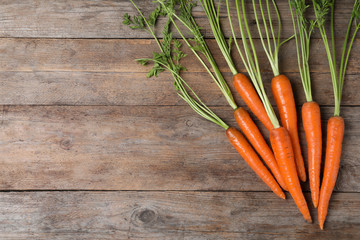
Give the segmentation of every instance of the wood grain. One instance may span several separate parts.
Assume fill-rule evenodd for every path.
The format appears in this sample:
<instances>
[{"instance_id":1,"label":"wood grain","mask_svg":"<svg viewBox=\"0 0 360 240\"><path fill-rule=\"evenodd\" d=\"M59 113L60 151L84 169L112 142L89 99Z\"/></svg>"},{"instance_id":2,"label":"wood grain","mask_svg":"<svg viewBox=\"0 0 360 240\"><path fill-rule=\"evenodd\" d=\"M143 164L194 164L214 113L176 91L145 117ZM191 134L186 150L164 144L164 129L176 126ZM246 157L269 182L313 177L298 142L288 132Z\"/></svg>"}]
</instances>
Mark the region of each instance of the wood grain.
<instances>
[{"instance_id":1,"label":"wood grain","mask_svg":"<svg viewBox=\"0 0 360 240\"><path fill-rule=\"evenodd\" d=\"M170 75L166 73L156 78L147 79L144 73L113 73L91 72L0 72L0 103L4 105L105 105L113 105L132 106L141 105L153 106L186 105L186 103L178 97L173 86L173 80ZM208 106L227 106L228 104L220 91L215 84L209 77L207 73L184 73L183 77L191 86ZM312 73L313 85L313 96L320 105L334 106L332 84L331 86L329 73ZM348 75L345 83L342 104L349 106L358 106L360 102L358 74ZM300 106L306 101L301 82L298 73L288 73L287 76L291 79L297 105ZM232 85L232 77L230 73L225 73L224 75L239 106L244 106L244 103ZM265 87L269 95L270 101L275 104L272 96L270 85L271 73L264 74Z\"/></svg>"},{"instance_id":2,"label":"wood grain","mask_svg":"<svg viewBox=\"0 0 360 240\"><path fill-rule=\"evenodd\" d=\"M133 59L151 56L158 48L148 34L142 31L132 31L121 23L124 12L136 13L129 0L24 0L20 1L0 0L0 191L0 239L76 239L184 239L188 240L217 239L277 239L360 239L360 179L358 158L360 141L359 116L360 97L358 93L360 66L357 57L360 53L360 40L355 41L344 90L342 114L346 122L346 132L338 181L331 202L325 231L320 231L317 225L305 223L292 200L279 200L257 177L228 143L222 129L200 118L175 95L170 76L164 75L156 79L145 79L145 73L150 67L140 67ZM311 50L313 54L310 60L315 99L322 105L323 129L333 110L333 98L327 61L319 35L315 32ZM204 100L230 125L235 125L232 112L199 63L190 55L184 64L189 70L184 76ZM299 105L305 101L298 73L294 43L290 42L283 47L280 54L280 69L292 79L296 99ZM231 83L231 74L217 48L206 17L199 6L194 9L195 17L226 79ZM344 0L336 6L336 36L340 41L344 35L353 0ZM287 0L277 1L283 20L282 39L293 33ZM259 57L268 91L271 70L264 55L260 52ZM224 5L220 9L220 16L225 35L231 36ZM249 0L247 6L253 37L258 38ZM147 16L153 7L150 0L137 2ZM235 53L234 60L240 71L245 71ZM304 183L305 196L310 204L309 187ZM305 150L305 136L300 126L301 144ZM312 217L316 220L316 211L311 207ZM165 19L159 19L160 28ZM260 50L259 40L254 41ZM235 9L233 5L231 11L234 17ZM162 37L158 29L155 34Z\"/></svg>"},{"instance_id":3,"label":"wood grain","mask_svg":"<svg viewBox=\"0 0 360 240\"><path fill-rule=\"evenodd\" d=\"M130 31L122 23L122 18L125 13L133 14L137 14L135 9L128 0L80 0L82 1L62 0L53 1L41 0L36 1L30 0L17 1L9 0L2 0L0 6L0 15L2 19L0 22L0 37L13 37L22 38L26 37L35 38L150 38L145 32ZM353 0L342 0L341 3L336 5L336 18L335 27L338 36L344 36L346 28L353 4ZM293 31L289 9L287 0L276 1L283 20L283 28L282 35L285 37L291 36ZM194 9L194 15L198 24L204 29L203 33L206 38L213 38L208 21L200 6ZM226 13L225 3L220 9L222 23L226 37L231 35ZM144 13L147 16L154 7L151 1L144 1L136 0L136 2ZM255 24L250 1L247 1L247 8L250 26L255 37L257 37ZM231 1L231 11L232 15L235 19L235 3ZM160 20L159 25L164 24L164 20ZM318 38L320 34L316 33L314 37Z\"/></svg>"},{"instance_id":4,"label":"wood grain","mask_svg":"<svg viewBox=\"0 0 360 240\"><path fill-rule=\"evenodd\" d=\"M312 239L316 238L337 239L355 239L360 236L360 202L359 193L338 193L333 195L330 206L330 210L325 227L325 231L321 231L316 224L309 224L305 222L291 199L282 200L270 193L230 192L131 192L26 192L2 193L0 197L0 238L5 239L26 239L30 238L43 239L167 239L247 239L251 240L260 239ZM311 208L312 215L316 219L316 211ZM306 199L310 201L310 196L306 193ZM276 218L276 227L272 224Z\"/></svg>"},{"instance_id":5,"label":"wood grain","mask_svg":"<svg viewBox=\"0 0 360 240\"><path fill-rule=\"evenodd\" d=\"M183 106L146 107L148 106L115 107L105 106L101 107L89 106L70 107L50 106L4 106L1 113L0 150L2 154L0 172L0 188L4 190L58 189L91 190L225 190L250 191L268 191L267 186L258 179L227 141L224 131L219 127L200 118L190 108ZM356 192L360 190L360 174L357 156L359 143L359 107L344 107L341 112L346 122L346 134L344 139L342 161L336 191ZM230 107L216 107L215 111L231 125L236 126ZM324 125L333 112L332 108L322 107ZM301 128L302 147L305 147L305 137Z\"/></svg>"},{"instance_id":6,"label":"wood grain","mask_svg":"<svg viewBox=\"0 0 360 240\"><path fill-rule=\"evenodd\" d=\"M144 68L135 61L135 59L151 57L154 51L160 52L154 40L146 39L33 39L22 39L10 38L0 40L0 71L5 71L36 72L41 71L102 72L119 72L134 73L145 72ZM310 64L312 72L323 73L329 72L329 68L322 40L318 39L312 41L312 47L313 55L311 55ZM279 54L280 62L280 71L286 73L299 72L296 55L296 49L293 41L283 47ZM189 72L206 72L201 64L189 50L184 46L184 52L190 54L183 61ZM207 40L209 46L222 72L229 73L230 71L217 46L215 40ZM272 72L266 57L261 49L260 40L254 41L258 49L259 60L263 73ZM350 59L347 74L355 74L360 72L359 61L356 57ZM356 56L360 54L360 40L356 39L352 51L352 56ZM239 71L246 72L238 55L234 53L234 60ZM337 53L341 54L339 46Z\"/></svg>"},{"instance_id":7,"label":"wood grain","mask_svg":"<svg viewBox=\"0 0 360 240\"><path fill-rule=\"evenodd\" d=\"M157 51L157 47L153 40L94 40L84 39L80 40L38 39L3 39L0 43L0 103L6 105L22 105L26 104L35 105L184 105L175 94L171 79L168 74L162 75L156 79L146 79L145 73L150 67L143 67L136 63L133 59L151 56L153 51ZM214 106L227 104L223 97L204 69L191 54L184 63L190 73L184 73L184 77L204 99L207 104ZM314 51L318 48L322 49L312 59L313 97L322 105L333 105L332 88L328 67L320 40L315 40L313 44ZM298 105L302 104L305 100L296 62L295 50L293 45L287 45L282 54L282 68L292 81ZM343 105L360 105L360 95L356 93L359 86L358 76L360 64L356 58L352 58L350 62L342 100ZM232 76L213 40L209 40L209 45L213 51L215 58L219 60L219 65L231 87ZM266 89L271 93L269 84L272 76L269 66L265 64L264 80ZM360 42L358 39L353 49L353 56L360 55ZM239 104L243 103L232 88L232 90ZM239 58L235 56L237 66L242 66L239 62ZM291 56L286 60L283 56ZM262 58L261 62L266 62L266 59Z\"/></svg>"}]
</instances>

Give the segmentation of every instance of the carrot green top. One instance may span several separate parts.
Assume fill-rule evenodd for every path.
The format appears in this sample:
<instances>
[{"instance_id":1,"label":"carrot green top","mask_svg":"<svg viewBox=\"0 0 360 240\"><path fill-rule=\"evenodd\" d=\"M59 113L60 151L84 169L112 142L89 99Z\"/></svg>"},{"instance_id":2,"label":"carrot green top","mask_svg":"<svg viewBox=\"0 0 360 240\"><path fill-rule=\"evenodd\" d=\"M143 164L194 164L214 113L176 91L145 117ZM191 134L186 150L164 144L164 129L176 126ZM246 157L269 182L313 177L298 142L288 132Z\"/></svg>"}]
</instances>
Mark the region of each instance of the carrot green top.
<instances>
[{"instance_id":1,"label":"carrot green top","mask_svg":"<svg viewBox=\"0 0 360 240\"><path fill-rule=\"evenodd\" d=\"M289 0L290 9L294 30L296 45L298 62L300 74L307 102L313 101L312 97L311 84L310 71L309 64L310 46L310 42L311 34L313 33L316 22L313 20L308 21L304 16L305 12L309 5L307 5L305 0ZM293 7L295 10L295 16L294 18Z\"/></svg>"},{"instance_id":2,"label":"carrot green top","mask_svg":"<svg viewBox=\"0 0 360 240\"><path fill-rule=\"evenodd\" d=\"M163 36L163 41L160 42L156 36L153 29L155 25L157 18L162 15L167 15L165 14L160 4L151 14L147 20L134 2L130 0L141 16L135 16L132 18L127 14L125 14L123 23L133 29L140 29L147 30L153 37L157 43L160 49L161 53L153 53L153 58L147 58L137 59L138 62L143 65L153 62L154 64L146 77L158 76L158 74L166 70L167 70L172 74L174 81L174 85L178 95L197 113L204 118L228 130L229 126L221 119L209 108L205 105L197 95L180 75L180 71L185 70L185 68L178 62L186 56L181 50L181 44L179 40L173 39L170 27L171 22L170 20L166 23L162 32Z\"/></svg>"},{"instance_id":3,"label":"carrot green top","mask_svg":"<svg viewBox=\"0 0 360 240\"><path fill-rule=\"evenodd\" d=\"M200 29L192 15L192 8L197 4L191 0L183 0L173 1L157 0L161 5L169 18L170 19L182 38L190 49L200 62L220 89L223 94L231 107L235 110L237 107L232 94L212 55L212 54L200 31ZM187 39L182 32L176 23L175 19L179 21L182 25L186 27L193 36L193 39ZM199 55L198 52L204 56L214 72L214 75L210 70L210 69L202 59ZM189 43L193 41L193 45Z\"/></svg>"},{"instance_id":4,"label":"carrot green top","mask_svg":"<svg viewBox=\"0 0 360 240\"><path fill-rule=\"evenodd\" d=\"M334 116L340 116L340 107L345 76L345 74L352 46L355 39L357 33L360 27L360 0L355 0L351 16L349 21L347 30L343 45L341 57L340 62L340 67L338 68L336 59L335 46L334 18L334 10L335 0L313 0L314 11L316 18L316 25L319 29L322 39L324 43L327 56L329 64L330 70L334 93L335 103L335 107ZM328 40L326 31L325 26L325 19L329 12L331 12L331 45ZM351 38L350 35L352 28L356 28L353 31Z\"/></svg>"},{"instance_id":5,"label":"carrot green top","mask_svg":"<svg viewBox=\"0 0 360 240\"><path fill-rule=\"evenodd\" d=\"M217 43L233 75L235 75L238 73L236 69L235 65L231 56L231 47L232 39L230 36L229 41L226 41L225 37L222 31L220 23L219 11L221 4L221 0L219 0L218 6L216 11L215 5L213 0L200 0L200 4L201 4L209 20L210 26L211 28Z\"/></svg>"},{"instance_id":6,"label":"carrot green top","mask_svg":"<svg viewBox=\"0 0 360 240\"><path fill-rule=\"evenodd\" d=\"M265 37L262 31L261 26L259 19L259 14L257 10L257 6L254 0L252 0L254 11L255 20L261 42L264 50L271 66L274 76L278 76L280 74L278 57L279 53L279 50L282 45L294 37L292 36L285 40L280 43L281 26L282 28L280 14L276 5L275 0L265 0L265 7L262 0L258 0L260 11L260 15L263 25L262 23L265 33ZM275 10L278 24L278 29L276 34L271 13L271 8L271 4Z\"/></svg>"}]
</instances>

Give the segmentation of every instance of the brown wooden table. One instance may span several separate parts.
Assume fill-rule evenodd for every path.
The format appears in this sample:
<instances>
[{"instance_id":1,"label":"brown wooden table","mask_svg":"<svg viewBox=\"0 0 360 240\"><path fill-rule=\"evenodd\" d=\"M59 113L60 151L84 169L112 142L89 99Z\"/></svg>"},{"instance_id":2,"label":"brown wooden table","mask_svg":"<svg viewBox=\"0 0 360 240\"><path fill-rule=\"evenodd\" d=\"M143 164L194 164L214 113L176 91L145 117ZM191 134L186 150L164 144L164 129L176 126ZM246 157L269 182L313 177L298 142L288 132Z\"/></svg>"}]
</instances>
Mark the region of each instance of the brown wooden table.
<instances>
[{"instance_id":1,"label":"brown wooden table","mask_svg":"<svg viewBox=\"0 0 360 240\"><path fill-rule=\"evenodd\" d=\"M318 230L316 209L310 208L315 224L306 224L289 195L286 201L277 198L254 174L227 141L222 129L200 118L175 94L171 77L166 73L156 79L145 79L145 72L149 69L134 63L135 58L148 57L158 48L146 32L132 31L121 24L124 12L135 14L134 8L126 0L25 0L21 1L1 0L0 5L0 154L0 239L264 239L360 239L360 165L359 161L360 127L360 90L359 71L360 39L355 42L344 89L342 112L346 122L346 129L340 173L332 199L324 231ZM311 68L313 81L314 97L321 105L324 127L333 110L333 97L328 65L321 40L316 32L312 45ZM190 54L183 64L190 70L183 75L206 102L231 125L235 125L231 110L215 85L194 58ZM291 78L299 108L305 100L298 72L294 41L281 48L281 70ZM215 44L206 18L200 7L195 7L194 13L227 80L231 83L231 74ZM345 0L337 5L336 34L340 40L345 32L353 1ZM286 0L278 0L278 5L283 17L283 38L293 34ZM259 54L268 93L271 72L264 55ZM150 1L136 1L148 14L152 5ZM230 35L224 7L222 17L226 36ZM300 136L305 157L305 139L299 118ZM309 186L307 182L303 187L310 207ZM239 57L235 55L236 64L243 71ZM243 105L242 100L235 94L238 104Z\"/></svg>"}]
</instances>

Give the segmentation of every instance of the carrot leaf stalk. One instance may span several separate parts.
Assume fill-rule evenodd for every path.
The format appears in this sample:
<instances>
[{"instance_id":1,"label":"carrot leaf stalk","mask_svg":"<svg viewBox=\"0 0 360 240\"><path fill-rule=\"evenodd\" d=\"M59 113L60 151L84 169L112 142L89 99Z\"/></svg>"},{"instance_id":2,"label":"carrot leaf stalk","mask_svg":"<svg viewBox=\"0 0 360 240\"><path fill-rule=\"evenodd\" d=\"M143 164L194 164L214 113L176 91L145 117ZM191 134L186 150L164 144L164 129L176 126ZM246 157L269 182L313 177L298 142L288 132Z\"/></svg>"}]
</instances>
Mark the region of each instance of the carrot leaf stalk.
<instances>
[{"instance_id":1,"label":"carrot leaf stalk","mask_svg":"<svg viewBox=\"0 0 360 240\"><path fill-rule=\"evenodd\" d=\"M221 0L219 0L218 6L216 10L216 8L213 0L199 0L199 1L207 16L209 20L210 26L211 28L218 45L220 50L226 61L233 75L236 75L238 72L231 56L231 49L232 37L229 38L229 41L226 41L225 37L222 31L220 23L220 18L219 11L221 4Z\"/></svg>"},{"instance_id":2,"label":"carrot leaf stalk","mask_svg":"<svg viewBox=\"0 0 360 240\"><path fill-rule=\"evenodd\" d=\"M192 1L185 0L178 1L174 1L156 0L160 4L170 20L186 44L190 49L203 66L220 89L222 93L225 97L230 106L235 110L237 108L237 104L236 104L232 94L218 66L215 61L209 48L200 31L200 29L192 15L192 10L196 3ZM193 38L187 38L180 29L177 22L174 20L177 20L192 34ZM210 65L214 73L210 69L205 62L201 57L200 54L204 56L206 60Z\"/></svg>"},{"instance_id":3,"label":"carrot leaf stalk","mask_svg":"<svg viewBox=\"0 0 360 240\"><path fill-rule=\"evenodd\" d=\"M327 141L325 163L323 178L321 188L318 208L319 224L321 229L323 229L328 210L329 203L336 181L340 163L342 144L345 126L344 120L340 115L340 108L345 75L352 47L358 31L360 27L360 0L355 0L351 16L348 25L341 53L340 61L340 65L337 64L337 59L335 51L334 15L335 0L312 0L316 19L316 27L319 29L324 45L329 64L330 71L334 94L335 107L334 110L334 116L329 119L327 127ZM331 44L329 41L325 26L326 17L330 12L331 24Z\"/></svg>"},{"instance_id":4,"label":"carrot leaf stalk","mask_svg":"<svg viewBox=\"0 0 360 240\"><path fill-rule=\"evenodd\" d=\"M161 43L156 36L153 28L155 25L157 17L165 14L162 14L160 5L151 13L149 19L146 19L135 3L131 1L141 16L135 16L131 22L131 17L127 14L125 14L123 23L130 26L133 29L145 29L151 34L157 43L161 51L160 53L153 52L153 58L147 58L137 59L136 61L143 65L146 65L152 61L153 66L147 75L147 77L158 76L160 72L167 70L171 73L174 79L174 85L178 95L197 113L204 118L222 127L226 130L230 127L211 110L207 107L190 87L180 75L180 71L185 70L185 68L178 62L187 55L181 51L181 42L177 39L173 39L170 29L171 21L167 21L162 32L163 36L163 40Z\"/></svg>"},{"instance_id":5,"label":"carrot leaf stalk","mask_svg":"<svg viewBox=\"0 0 360 240\"><path fill-rule=\"evenodd\" d=\"M358 31L360 27L360 1L356 0L354 4L352 14L349 21L346 34L343 45L342 52L340 60L340 68L337 67L337 59L335 55L335 49L334 26L333 22L334 14L334 0L321 0L315 1L313 0L314 10L316 18L316 25L320 32L322 39L324 43L330 69L331 77L333 85L335 105L334 116L340 116L340 106L342 95L342 91L344 83L345 75L346 70L351 50ZM326 17L330 11L331 13L331 45L328 39L325 27L325 23ZM351 37L351 30L353 29L353 25L355 27Z\"/></svg>"},{"instance_id":6,"label":"carrot leaf stalk","mask_svg":"<svg viewBox=\"0 0 360 240\"><path fill-rule=\"evenodd\" d=\"M293 35L281 42L280 33L281 35L281 27L282 27L280 14L276 4L275 0L267 0L264 7L262 0L258 0L260 10L260 17L257 11L256 2L252 0L254 11L255 20L261 42L266 55L268 59L273 72L274 76L278 76L280 74L279 67L279 51L281 46L290 40L295 36ZM270 11L271 5L272 5L276 13L278 24L277 35L275 29ZM265 37L261 29L259 18L261 17L263 24L265 33ZM265 12L267 12L267 17L265 13Z\"/></svg>"},{"instance_id":7,"label":"carrot leaf stalk","mask_svg":"<svg viewBox=\"0 0 360 240\"><path fill-rule=\"evenodd\" d=\"M185 69L180 65L179 60L186 56L181 52L181 44L178 39L173 39L170 29L171 20L166 23L163 32L164 40L160 42L154 33L152 26L132 0L131 1L141 16L133 19L143 19L138 21L145 23L139 27L136 21L133 23L126 20L130 18L127 14L125 17L125 24L130 26L137 26L132 29L146 29L145 24L147 27L147 31L149 31L156 41L160 49L160 53L153 53L153 58L148 58L136 59L140 64L145 65L151 62L154 64L147 77L157 76L162 71L167 70L171 73L174 79L174 86L179 96L197 113L204 118L222 127L226 130L226 134L230 142L247 163L253 170L270 188L273 192L281 198L285 200L285 195L276 181L261 161L254 150L241 133L233 127L230 127L209 108L207 107L180 75L180 72Z\"/></svg>"},{"instance_id":8,"label":"carrot leaf stalk","mask_svg":"<svg viewBox=\"0 0 360 240\"><path fill-rule=\"evenodd\" d=\"M309 102L313 101L311 87L311 83L309 63L310 49L310 44L311 36L314 31L315 26L316 22L313 20L308 21L304 16L306 9L310 7L307 5L305 0L289 0L290 11L293 23L296 46L298 62L298 66L300 71L300 75L306 98L307 101ZM295 16L294 18L293 7L295 11Z\"/></svg>"}]
</instances>

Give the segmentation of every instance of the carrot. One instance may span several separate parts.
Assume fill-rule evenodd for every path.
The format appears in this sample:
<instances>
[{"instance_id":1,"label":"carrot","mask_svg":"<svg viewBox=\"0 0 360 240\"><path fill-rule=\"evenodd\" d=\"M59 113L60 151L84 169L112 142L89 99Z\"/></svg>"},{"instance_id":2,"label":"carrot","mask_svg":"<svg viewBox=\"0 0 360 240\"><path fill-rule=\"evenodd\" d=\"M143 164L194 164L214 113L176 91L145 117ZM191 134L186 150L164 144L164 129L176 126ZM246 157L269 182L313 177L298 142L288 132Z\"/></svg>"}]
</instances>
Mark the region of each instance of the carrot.
<instances>
[{"instance_id":1,"label":"carrot","mask_svg":"<svg viewBox=\"0 0 360 240\"><path fill-rule=\"evenodd\" d=\"M320 182L320 170L321 166L322 144L321 122L320 109L318 104L313 101L312 94L309 62L310 50L310 44L311 36L314 30L315 22L311 20L309 21L304 17L306 10L310 5L307 5L305 0L289 0L290 11L293 23L297 54L299 71L306 99L307 102L302 105L302 116L303 124L306 136L308 151L308 164L309 166L308 170L312 200L315 209L318 205ZM293 12L293 7L295 11L295 15Z\"/></svg>"},{"instance_id":2,"label":"carrot","mask_svg":"<svg viewBox=\"0 0 360 240\"><path fill-rule=\"evenodd\" d=\"M294 156L292 150L292 145L290 137L287 130L283 126L275 129L271 130L270 135L270 139L273 150L281 171L284 177L285 182L289 191L300 211L303 215L306 221L311 223L312 221L306 201L302 192L300 184L297 173L296 166L294 160Z\"/></svg>"},{"instance_id":3,"label":"carrot","mask_svg":"<svg viewBox=\"0 0 360 240\"><path fill-rule=\"evenodd\" d=\"M281 174L277 163L271 149L267 144L256 125L251 118L248 112L243 108L239 107L238 109L234 111L234 115L237 122L240 128L254 148L259 154L266 164L270 169L277 181L283 189L287 190L286 185ZM266 117L267 115L265 111Z\"/></svg>"},{"instance_id":4,"label":"carrot","mask_svg":"<svg viewBox=\"0 0 360 240\"><path fill-rule=\"evenodd\" d=\"M269 117L266 112L265 108L258 95L255 89L250 81L247 76L241 73L237 73L237 74L233 76L233 84L236 90L244 101L245 103L250 109L254 114L263 124L269 131L273 128L273 124L271 122Z\"/></svg>"},{"instance_id":5,"label":"carrot","mask_svg":"<svg viewBox=\"0 0 360 240\"><path fill-rule=\"evenodd\" d=\"M272 190L275 194L279 196L280 198L285 199L285 195L276 181L261 161L251 146L247 141L243 135L233 127L229 127L226 131L226 135L233 146L252 169Z\"/></svg>"},{"instance_id":6,"label":"carrot","mask_svg":"<svg viewBox=\"0 0 360 240\"><path fill-rule=\"evenodd\" d=\"M336 182L340 163L342 144L345 127L343 118L340 115L340 109L342 96L342 92L345 79L345 75L351 50L357 33L360 27L360 0L355 0L350 20L349 21L343 44L340 62L338 66L335 52L336 48L334 28L334 9L335 1L329 2L326 4L313 0L314 11L316 19L316 28L317 26L324 44L326 53L328 60L334 94L334 100L335 104L334 111L334 116L329 119L327 127L327 139L325 165L322 183L320 191L320 195L318 207L318 215L320 228L323 229L328 210L329 201ZM326 21L326 17L329 12L331 12L330 26L331 32L331 45L329 44L328 35L324 24Z\"/></svg>"},{"instance_id":7,"label":"carrot","mask_svg":"<svg viewBox=\"0 0 360 240\"><path fill-rule=\"evenodd\" d=\"M282 124L288 131L290 135L291 140L295 158L297 172L300 179L304 182L306 181L306 175L303 158L301 152L298 134L297 120L297 116L295 103L292 89L291 84L288 78L284 75L278 75L271 80L271 86L274 98L279 110L281 120Z\"/></svg>"},{"instance_id":8,"label":"carrot","mask_svg":"<svg viewBox=\"0 0 360 240\"><path fill-rule=\"evenodd\" d=\"M327 142L325 162L324 173L320 194L319 206L318 211L318 217L321 230L322 229L325 221L328 210L329 201L336 182L337 177L340 163L342 144L344 133L344 121L342 117L331 117L328 122L327 129Z\"/></svg>"},{"instance_id":9,"label":"carrot","mask_svg":"<svg viewBox=\"0 0 360 240\"><path fill-rule=\"evenodd\" d=\"M304 129L305 131L308 150L308 158L310 187L313 204L315 208L318 206L319 197L320 179L321 160L322 148L322 139L321 122L320 109L319 105L315 102L306 102L302 107L302 116Z\"/></svg>"}]
</instances>

